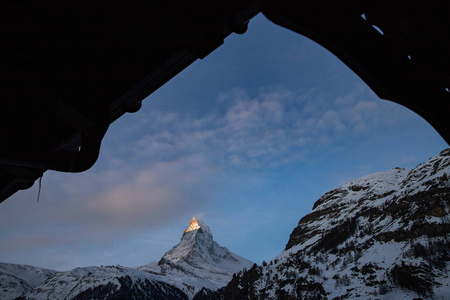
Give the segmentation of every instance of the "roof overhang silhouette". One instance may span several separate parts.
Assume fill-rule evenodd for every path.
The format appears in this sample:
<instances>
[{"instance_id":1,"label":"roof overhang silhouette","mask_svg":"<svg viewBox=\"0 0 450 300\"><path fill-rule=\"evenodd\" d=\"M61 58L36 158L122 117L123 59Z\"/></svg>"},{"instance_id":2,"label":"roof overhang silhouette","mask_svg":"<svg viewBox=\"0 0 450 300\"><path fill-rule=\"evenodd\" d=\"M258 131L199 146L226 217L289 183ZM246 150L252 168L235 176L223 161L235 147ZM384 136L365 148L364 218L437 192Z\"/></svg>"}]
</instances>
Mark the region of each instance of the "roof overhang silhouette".
<instances>
[{"instance_id":1,"label":"roof overhang silhouette","mask_svg":"<svg viewBox=\"0 0 450 300\"><path fill-rule=\"evenodd\" d=\"M81 172L90 168L97 160L102 139L110 124L126 113L136 112L145 98L196 60L203 58L220 46L228 35L244 33L251 18L261 12L272 22L310 38L332 52L368 84L379 97L401 104L417 113L430 123L449 144L450 140L450 42L450 1L429 1L425 3L410 1L352 1L313 1L305 2L278 0L178 1L112 0L107 2L13 1L1 4L1 73L0 132L2 139L0 150L0 203L19 190L29 188L48 169L65 172Z\"/></svg>"}]
</instances>

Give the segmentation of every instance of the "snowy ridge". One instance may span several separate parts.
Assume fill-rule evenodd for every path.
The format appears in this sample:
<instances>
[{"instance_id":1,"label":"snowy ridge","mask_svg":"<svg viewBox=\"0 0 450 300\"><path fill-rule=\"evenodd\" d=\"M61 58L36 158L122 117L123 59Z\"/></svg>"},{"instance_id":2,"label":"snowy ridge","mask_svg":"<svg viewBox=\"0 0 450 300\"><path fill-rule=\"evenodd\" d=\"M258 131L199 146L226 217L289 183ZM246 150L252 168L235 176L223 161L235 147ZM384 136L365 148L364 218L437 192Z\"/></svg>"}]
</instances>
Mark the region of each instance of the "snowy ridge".
<instances>
[{"instance_id":1,"label":"snowy ridge","mask_svg":"<svg viewBox=\"0 0 450 300\"><path fill-rule=\"evenodd\" d=\"M186 299L187 297L179 290L164 283L158 281L150 274L137 270L120 266L108 266L104 267L92 267L76 268L70 271L64 272L59 272L42 283L36 288L24 295L24 299L73 299L100 298L105 299L109 295L114 295L116 298L122 294L145 299L153 299L154 296L163 296L167 299Z\"/></svg>"},{"instance_id":2,"label":"snowy ridge","mask_svg":"<svg viewBox=\"0 0 450 300\"><path fill-rule=\"evenodd\" d=\"M30 291L48 278L54 275L56 271L40 268L24 265L0 263L0 299L13 299L20 296L25 293Z\"/></svg>"},{"instance_id":3,"label":"snowy ridge","mask_svg":"<svg viewBox=\"0 0 450 300\"><path fill-rule=\"evenodd\" d=\"M406 194L412 193L416 193L420 191L424 191L437 184L439 187L443 188L447 187L448 180L442 180L442 178L448 178L449 174L450 160L450 148L446 148L448 149L443 150L439 155L431 158L426 162L419 165L413 170L410 172L401 185L402 192Z\"/></svg>"},{"instance_id":4,"label":"snowy ridge","mask_svg":"<svg viewBox=\"0 0 450 300\"><path fill-rule=\"evenodd\" d=\"M200 299L242 298L263 299L352 299L412 299L416 298L447 299L450 292L450 149L446 149L436 156L410 170L398 168L361 177L323 195L314 205L312 212L301 219L292 233L284 251L270 262L239 273L226 287Z\"/></svg>"}]
</instances>

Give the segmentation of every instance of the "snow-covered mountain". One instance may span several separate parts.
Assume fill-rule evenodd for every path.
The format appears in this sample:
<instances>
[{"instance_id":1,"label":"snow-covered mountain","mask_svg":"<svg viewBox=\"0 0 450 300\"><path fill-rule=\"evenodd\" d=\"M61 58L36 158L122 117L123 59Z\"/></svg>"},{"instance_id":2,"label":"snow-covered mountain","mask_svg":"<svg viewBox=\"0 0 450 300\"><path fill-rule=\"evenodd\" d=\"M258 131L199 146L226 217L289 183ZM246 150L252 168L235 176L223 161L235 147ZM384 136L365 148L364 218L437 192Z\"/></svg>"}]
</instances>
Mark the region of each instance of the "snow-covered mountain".
<instances>
[{"instance_id":1,"label":"snow-covered mountain","mask_svg":"<svg viewBox=\"0 0 450 300\"><path fill-rule=\"evenodd\" d=\"M151 274L134 269L120 266L107 266L105 267L90 267L76 268L70 271L64 272L58 272L18 299L36 300L39 299L142 299L171 299L175 300L188 298L182 291L166 283L159 281Z\"/></svg>"},{"instance_id":2,"label":"snow-covered mountain","mask_svg":"<svg viewBox=\"0 0 450 300\"><path fill-rule=\"evenodd\" d=\"M195 299L412 299L416 298L449 299L450 295L450 178L450 149L446 149L437 156L411 170L399 168L366 176L348 183L323 195L314 205L312 212L301 219L292 233L284 251L270 262L239 273L228 285L214 293L201 293Z\"/></svg>"},{"instance_id":3,"label":"snow-covered mountain","mask_svg":"<svg viewBox=\"0 0 450 300\"><path fill-rule=\"evenodd\" d=\"M194 218L190 222L189 226L184 232L180 242L165 254L161 260L156 264L149 264L138 269L144 271L154 274L162 275L160 279L184 291L189 297L193 297L197 292L204 288L211 290L215 290L226 285L231 279L233 274L245 268L250 268L253 264L252 262L235 254L224 247L219 246L214 240L209 228L205 223Z\"/></svg>"},{"instance_id":4,"label":"snow-covered mountain","mask_svg":"<svg viewBox=\"0 0 450 300\"><path fill-rule=\"evenodd\" d=\"M22 295L30 291L48 278L54 275L56 271L40 268L24 265L0 263L0 299L13 299Z\"/></svg>"},{"instance_id":5,"label":"snow-covered mountain","mask_svg":"<svg viewBox=\"0 0 450 300\"><path fill-rule=\"evenodd\" d=\"M215 290L226 285L231 279L234 273L245 268L249 268L253 263L231 252L227 248L221 247L215 242L208 226L201 221L193 218L184 233L179 244L166 253L159 263L151 264L136 269L119 266L91 267L76 268L66 272L61 272L22 265L0 263L0 299L164 299L192 299L196 293L204 288L208 290Z\"/></svg>"}]
</instances>

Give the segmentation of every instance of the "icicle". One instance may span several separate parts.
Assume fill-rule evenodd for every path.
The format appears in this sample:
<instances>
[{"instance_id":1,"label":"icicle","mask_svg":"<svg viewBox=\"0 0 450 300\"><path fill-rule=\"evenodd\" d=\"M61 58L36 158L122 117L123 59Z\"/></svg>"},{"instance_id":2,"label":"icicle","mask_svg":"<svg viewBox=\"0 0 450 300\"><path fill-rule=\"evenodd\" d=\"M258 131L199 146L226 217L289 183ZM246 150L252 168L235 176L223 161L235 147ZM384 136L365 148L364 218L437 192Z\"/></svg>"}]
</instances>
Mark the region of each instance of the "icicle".
<instances>
[{"instance_id":1,"label":"icicle","mask_svg":"<svg viewBox=\"0 0 450 300\"><path fill-rule=\"evenodd\" d=\"M41 191L41 186L43 175L39 178L39 187L37 199L37 202L39 202L40 195Z\"/></svg>"}]
</instances>

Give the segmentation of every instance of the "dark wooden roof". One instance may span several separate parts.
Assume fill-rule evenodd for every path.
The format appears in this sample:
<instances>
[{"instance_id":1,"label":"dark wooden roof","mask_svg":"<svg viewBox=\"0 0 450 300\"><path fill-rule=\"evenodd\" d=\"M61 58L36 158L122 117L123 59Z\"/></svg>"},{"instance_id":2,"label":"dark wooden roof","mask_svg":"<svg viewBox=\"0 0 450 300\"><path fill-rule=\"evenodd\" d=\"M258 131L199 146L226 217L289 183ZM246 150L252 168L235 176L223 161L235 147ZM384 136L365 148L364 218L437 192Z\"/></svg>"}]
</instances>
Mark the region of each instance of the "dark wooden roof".
<instances>
[{"instance_id":1,"label":"dark wooden roof","mask_svg":"<svg viewBox=\"0 0 450 300\"><path fill-rule=\"evenodd\" d=\"M450 36L450 8L446 1L430 1L420 4L413 1L315 1L305 2L277 0L179 1L112 0L107 2L71 2L69 6L65 1L12 1L0 4L0 66L1 70L0 131L0 202L19 190L28 188L48 169L66 172L82 172L91 167L97 159L102 139L109 125L125 113L138 111L141 101L197 59L204 57L221 45L228 34L245 32L248 21L259 12L275 23L311 38L334 53L366 82L381 98L391 100L410 108L426 119L442 136L446 141L450 143L450 49L447 41Z\"/></svg>"}]
</instances>

